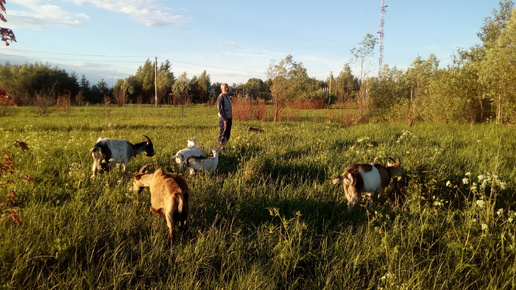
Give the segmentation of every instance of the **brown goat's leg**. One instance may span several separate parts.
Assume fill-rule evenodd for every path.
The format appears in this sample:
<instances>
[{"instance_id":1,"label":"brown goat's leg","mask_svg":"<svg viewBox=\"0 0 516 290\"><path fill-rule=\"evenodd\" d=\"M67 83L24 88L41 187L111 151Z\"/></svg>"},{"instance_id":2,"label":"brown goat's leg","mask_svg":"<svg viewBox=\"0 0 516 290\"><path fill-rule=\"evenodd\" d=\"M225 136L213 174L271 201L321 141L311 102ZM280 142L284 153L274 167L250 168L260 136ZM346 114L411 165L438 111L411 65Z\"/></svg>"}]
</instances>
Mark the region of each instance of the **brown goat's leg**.
<instances>
[{"instance_id":1,"label":"brown goat's leg","mask_svg":"<svg viewBox=\"0 0 516 290\"><path fill-rule=\"evenodd\" d=\"M173 232L174 222L173 216L174 214L174 209L177 208L176 203L174 198L168 195L165 199L166 208L165 211L165 216L168 228L169 228L169 234L171 242L171 244L174 244Z\"/></svg>"},{"instance_id":2,"label":"brown goat's leg","mask_svg":"<svg viewBox=\"0 0 516 290\"><path fill-rule=\"evenodd\" d=\"M174 223L172 219L172 212L167 212L166 217L167 227L168 225L169 231L169 236L172 244L174 244L173 233L173 227Z\"/></svg>"}]
</instances>

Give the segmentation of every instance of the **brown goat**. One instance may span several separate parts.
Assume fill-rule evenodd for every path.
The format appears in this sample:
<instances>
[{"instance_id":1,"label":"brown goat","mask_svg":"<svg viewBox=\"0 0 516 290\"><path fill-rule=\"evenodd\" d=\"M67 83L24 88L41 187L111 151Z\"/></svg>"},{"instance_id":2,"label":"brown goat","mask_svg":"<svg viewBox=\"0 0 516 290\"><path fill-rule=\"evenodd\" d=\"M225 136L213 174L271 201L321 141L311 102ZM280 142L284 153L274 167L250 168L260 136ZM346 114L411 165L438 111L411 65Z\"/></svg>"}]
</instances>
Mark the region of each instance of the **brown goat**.
<instances>
[{"instance_id":1,"label":"brown goat","mask_svg":"<svg viewBox=\"0 0 516 290\"><path fill-rule=\"evenodd\" d=\"M190 191L185 179L179 175L167 173L160 168L153 173L142 173L143 167L138 174L132 176L133 188L135 191L139 191L144 187L150 187L151 201L151 208L152 212L156 213L165 218L169 231L170 240L174 244L173 233L173 228L175 223L179 223L180 227L183 231L187 231L187 219L189 212L189 199Z\"/></svg>"}]
</instances>

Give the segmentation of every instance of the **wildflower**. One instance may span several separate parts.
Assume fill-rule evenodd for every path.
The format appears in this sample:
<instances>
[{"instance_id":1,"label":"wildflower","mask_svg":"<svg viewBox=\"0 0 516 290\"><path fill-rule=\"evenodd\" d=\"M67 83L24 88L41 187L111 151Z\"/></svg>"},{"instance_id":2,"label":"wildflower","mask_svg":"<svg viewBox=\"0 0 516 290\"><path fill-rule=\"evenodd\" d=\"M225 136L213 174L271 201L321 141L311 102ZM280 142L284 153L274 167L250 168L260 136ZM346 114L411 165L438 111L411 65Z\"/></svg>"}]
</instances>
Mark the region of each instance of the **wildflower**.
<instances>
[{"instance_id":1,"label":"wildflower","mask_svg":"<svg viewBox=\"0 0 516 290\"><path fill-rule=\"evenodd\" d=\"M484 204L485 204L484 200L478 200L477 199L476 204L479 208L483 208Z\"/></svg>"},{"instance_id":2,"label":"wildflower","mask_svg":"<svg viewBox=\"0 0 516 290\"><path fill-rule=\"evenodd\" d=\"M497 215L500 215L498 216L502 215L504 211L503 208L501 208L497 211Z\"/></svg>"},{"instance_id":3,"label":"wildflower","mask_svg":"<svg viewBox=\"0 0 516 290\"><path fill-rule=\"evenodd\" d=\"M468 184L469 183L469 179L467 178L463 178L462 182L464 183L462 184Z\"/></svg>"},{"instance_id":4,"label":"wildflower","mask_svg":"<svg viewBox=\"0 0 516 290\"><path fill-rule=\"evenodd\" d=\"M482 223L481 226L483 231L487 231L488 229L488 225L484 223Z\"/></svg>"},{"instance_id":5,"label":"wildflower","mask_svg":"<svg viewBox=\"0 0 516 290\"><path fill-rule=\"evenodd\" d=\"M465 175L469 177L470 175L471 177L471 173L470 172L466 172Z\"/></svg>"},{"instance_id":6,"label":"wildflower","mask_svg":"<svg viewBox=\"0 0 516 290\"><path fill-rule=\"evenodd\" d=\"M451 181L447 181L446 184L447 187L452 187L452 185Z\"/></svg>"},{"instance_id":7,"label":"wildflower","mask_svg":"<svg viewBox=\"0 0 516 290\"><path fill-rule=\"evenodd\" d=\"M388 273L385 274L385 275L380 278L380 280L385 281L385 280L389 280L391 277L391 275L393 279L395 276L395 275Z\"/></svg>"}]
</instances>

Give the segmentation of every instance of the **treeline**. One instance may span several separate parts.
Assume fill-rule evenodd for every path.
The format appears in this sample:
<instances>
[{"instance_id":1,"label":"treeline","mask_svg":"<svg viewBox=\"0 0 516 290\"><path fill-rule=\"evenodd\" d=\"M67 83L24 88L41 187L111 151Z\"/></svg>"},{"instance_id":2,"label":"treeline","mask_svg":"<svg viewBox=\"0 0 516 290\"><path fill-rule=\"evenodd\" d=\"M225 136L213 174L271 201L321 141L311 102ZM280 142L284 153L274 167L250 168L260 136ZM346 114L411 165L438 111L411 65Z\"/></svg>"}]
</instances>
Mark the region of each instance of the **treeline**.
<instances>
[{"instance_id":1,"label":"treeline","mask_svg":"<svg viewBox=\"0 0 516 290\"><path fill-rule=\"evenodd\" d=\"M401 120L414 121L469 122L473 123L494 120L503 123L516 123L516 47L516 12L513 1L502 0L492 16L485 19L478 35L481 43L468 49L459 49L453 55L452 63L445 68L439 68L439 60L432 54L425 59L417 57L406 71L384 65L378 77L364 77L361 70L359 77L353 74L349 63L344 64L342 71L336 76L331 75L325 80L317 80L308 76L307 70L290 55L278 62L272 61L267 72L267 80L252 78L244 84L230 84L230 94L237 98L262 99L274 104L274 120L280 120L279 116L283 107L294 104L309 104L306 108L341 107L345 104L351 104L360 110L361 121L370 118L390 121ZM77 75L42 63L19 65L3 64L0 68L0 86L6 89L19 105L33 105L45 96L55 100L66 95L74 105L90 103L115 103L121 106L129 103L154 104L156 97L159 104L171 104L204 103L214 99L220 92L220 83L212 83L206 71L189 79L186 72L176 78L172 72L172 65L168 60L158 65L148 59L133 75L125 79L119 79L114 87L108 87L103 80L92 86L84 76L79 79ZM361 65L369 54L357 55L356 52L371 51L376 43L369 33L360 47L350 50Z\"/></svg>"},{"instance_id":2,"label":"treeline","mask_svg":"<svg viewBox=\"0 0 516 290\"><path fill-rule=\"evenodd\" d=\"M516 123L516 46L516 12L513 1L499 1L499 10L495 10L492 16L485 19L478 36L482 43L468 49L459 49L453 56L453 63L444 69L438 69L439 62L433 54L426 59L416 58L408 69L404 72L384 66L381 78L370 78L367 83L369 90L371 114L388 118L407 118L411 121L416 120L423 120L447 122L482 122L488 120L495 120L501 123Z\"/></svg>"}]
</instances>

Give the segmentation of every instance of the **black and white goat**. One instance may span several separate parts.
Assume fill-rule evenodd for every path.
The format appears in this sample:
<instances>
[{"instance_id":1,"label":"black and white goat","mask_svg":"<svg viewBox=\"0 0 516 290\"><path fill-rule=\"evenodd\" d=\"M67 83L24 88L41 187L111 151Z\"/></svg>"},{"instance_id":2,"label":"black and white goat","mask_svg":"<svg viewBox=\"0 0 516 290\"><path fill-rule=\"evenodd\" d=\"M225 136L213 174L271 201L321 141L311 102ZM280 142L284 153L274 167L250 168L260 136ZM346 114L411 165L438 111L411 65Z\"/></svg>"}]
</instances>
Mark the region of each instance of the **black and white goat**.
<instances>
[{"instance_id":1,"label":"black and white goat","mask_svg":"<svg viewBox=\"0 0 516 290\"><path fill-rule=\"evenodd\" d=\"M333 184L336 184L342 181L346 197L348 201L348 209L351 210L361 196L362 192L373 193L377 191L380 195L389 184L392 177L401 177L405 164L398 162L393 163L388 163L387 167L377 164L353 164L348 166L345 170L343 174L333 180Z\"/></svg>"},{"instance_id":2,"label":"black and white goat","mask_svg":"<svg viewBox=\"0 0 516 290\"><path fill-rule=\"evenodd\" d=\"M122 140L105 138L99 138L99 139L91 151L92 157L94 161L92 168L93 174L92 178L96 176L98 172L103 172L108 171L117 164L121 164L122 170L125 171L127 165L133 157L136 157L140 152L145 152L147 156L152 157L154 154L153 144L150 138L144 135L147 140L140 143L133 144L126 140Z\"/></svg>"},{"instance_id":3,"label":"black and white goat","mask_svg":"<svg viewBox=\"0 0 516 290\"><path fill-rule=\"evenodd\" d=\"M185 163L188 158L193 156L198 157L203 157L205 153L204 149L202 148L197 147L195 141L195 137L191 138L187 138L188 143L186 148L179 150L173 157L179 165L179 169L182 169Z\"/></svg>"}]
</instances>

